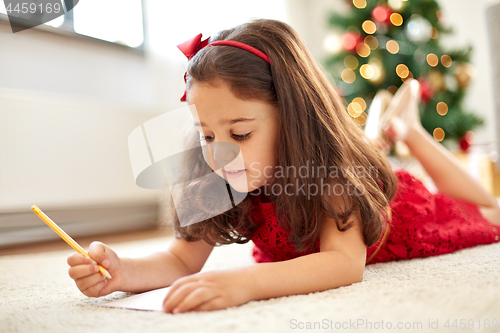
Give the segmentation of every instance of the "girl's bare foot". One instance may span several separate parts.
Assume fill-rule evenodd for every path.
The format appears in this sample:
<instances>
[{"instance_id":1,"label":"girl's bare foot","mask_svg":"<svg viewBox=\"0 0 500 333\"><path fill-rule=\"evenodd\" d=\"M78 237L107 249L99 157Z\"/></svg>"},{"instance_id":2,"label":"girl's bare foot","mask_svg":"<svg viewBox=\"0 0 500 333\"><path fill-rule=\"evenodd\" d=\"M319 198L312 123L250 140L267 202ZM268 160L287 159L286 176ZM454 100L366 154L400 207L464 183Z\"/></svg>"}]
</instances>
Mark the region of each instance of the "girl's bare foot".
<instances>
[{"instance_id":1,"label":"girl's bare foot","mask_svg":"<svg viewBox=\"0 0 500 333\"><path fill-rule=\"evenodd\" d=\"M420 89L418 81L413 79L408 80L399 88L391 102L381 121L383 125L383 130L388 137L394 141L404 141L408 135L412 126L421 126L418 106L420 98Z\"/></svg>"}]
</instances>

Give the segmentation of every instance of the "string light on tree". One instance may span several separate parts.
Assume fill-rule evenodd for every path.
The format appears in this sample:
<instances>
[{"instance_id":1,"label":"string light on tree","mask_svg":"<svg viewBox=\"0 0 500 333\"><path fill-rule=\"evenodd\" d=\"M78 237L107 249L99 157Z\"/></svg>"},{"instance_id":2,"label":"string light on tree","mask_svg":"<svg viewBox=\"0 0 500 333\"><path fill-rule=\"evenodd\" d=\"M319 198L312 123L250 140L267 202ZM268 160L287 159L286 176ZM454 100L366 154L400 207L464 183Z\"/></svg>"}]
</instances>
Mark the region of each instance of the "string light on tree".
<instances>
[{"instance_id":1,"label":"string light on tree","mask_svg":"<svg viewBox=\"0 0 500 333\"><path fill-rule=\"evenodd\" d=\"M374 8L371 14L373 19L381 23L386 24L390 23L390 17L393 12L388 6L384 5L379 5Z\"/></svg>"},{"instance_id":2,"label":"string light on tree","mask_svg":"<svg viewBox=\"0 0 500 333\"><path fill-rule=\"evenodd\" d=\"M417 14L413 14L408 22L406 26L406 34L409 40L413 41L413 42L422 44L427 42L430 38L428 32L431 27L429 21Z\"/></svg>"},{"instance_id":3,"label":"string light on tree","mask_svg":"<svg viewBox=\"0 0 500 333\"><path fill-rule=\"evenodd\" d=\"M358 117L354 118L354 121L360 126L364 126L366 122L367 118L368 117L366 112L362 112Z\"/></svg>"},{"instance_id":4,"label":"string light on tree","mask_svg":"<svg viewBox=\"0 0 500 333\"><path fill-rule=\"evenodd\" d=\"M373 57L369 60L368 64L372 67L373 71L373 75L369 80L371 83L377 85L383 83L386 78L385 72L382 61L377 57Z\"/></svg>"},{"instance_id":5,"label":"string light on tree","mask_svg":"<svg viewBox=\"0 0 500 333\"><path fill-rule=\"evenodd\" d=\"M349 114L351 115L351 117L355 118L361 115L362 112L364 111L362 107L359 103L353 101L349 104L347 109Z\"/></svg>"},{"instance_id":6,"label":"string light on tree","mask_svg":"<svg viewBox=\"0 0 500 333\"><path fill-rule=\"evenodd\" d=\"M445 136L445 133L443 129L439 127L436 127L433 132L433 136L436 141L440 141L444 140Z\"/></svg>"},{"instance_id":7,"label":"string light on tree","mask_svg":"<svg viewBox=\"0 0 500 333\"><path fill-rule=\"evenodd\" d=\"M358 67L359 63L356 57L352 55L349 55L344 58L344 63L345 67L349 69L354 70Z\"/></svg>"},{"instance_id":8,"label":"string light on tree","mask_svg":"<svg viewBox=\"0 0 500 333\"><path fill-rule=\"evenodd\" d=\"M390 16L390 22L395 26L401 26L403 24L403 20L402 16L398 13L392 13Z\"/></svg>"},{"instance_id":9,"label":"string light on tree","mask_svg":"<svg viewBox=\"0 0 500 333\"><path fill-rule=\"evenodd\" d=\"M403 64L399 64L396 68L396 72L399 77L403 79L408 77L408 76L410 72L407 66Z\"/></svg>"},{"instance_id":10,"label":"string light on tree","mask_svg":"<svg viewBox=\"0 0 500 333\"><path fill-rule=\"evenodd\" d=\"M386 44L386 48L391 54L395 54L399 52L399 44L394 40L389 40Z\"/></svg>"},{"instance_id":11,"label":"string light on tree","mask_svg":"<svg viewBox=\"0 0 500 333\"><path fill-rule=\"evenodd\" d=\"M324 48L331 54L337 54L341 51L343 46L342 43L340 36L336 33L333 32L329 32L325 38L323 44Z\"/></svg>"},{"instance_id":12,"label":"string light on tree","mask_svg":"<svg viewBox=\"0 0 500 333\"><path fill-rule=\"evenodd\" d=\"M362 27L363 31L364 31L368 34L373 34L375 33L377 29L376 25L373 21L369 20L367 20L363 22Z\"/></svg>"},{"instance_id":13,"label":"string light on tree","mask_svg":"<svg viewBox=\"0 0 500 333\"><path fill-rule=\"evenodd\" d=\"M365 79L370 79L374 76L375 72L372 66L368 64L365 64L360 67L360 75Z\"/></svg>"},{"instance_id":14,"label":"string light on tree","mask_svg":"<svg viewBox=\"0 0 500 333\"><path fill-rule=\"evenodd\" d=\"M435 54L431 53L429 53L426 58L428 64L433 67L437 66L439 61L437 56Z\"/></svg>"},{"instance_id":15,"label":"string light on tree","mask_svg":"<svg viewBox=\"0 0 500 333\"><path fill-rule=\"evenodd\" d=\"M366 109L366 103L364 99L356 96L348 106L347 110L350 115L355 121L358 125L362 126L366 123L367 115L365 111Z\"/></svg>"},{"instance_id":16,"label":"string light on tree","mask_svg":"<svg viewBox=\"0 0 500 333\"><path fill-rule=\"evenodd\" d=\"M413 79L414 77L412 72L411 71L407 74L409 75L404 78L402 78L402 81L405 82L408 80Z\"/></svg>"},{"instance_id":17,"label":"string light on tree","mask_svg":"<svg viewBox=\"0 0 500 333\"><path fill-rule=\"evenodd\" d=\"M363 112L364 111L365 111L367 106L366 103L364 99L360 97L355 97L357 98L354 98L352 102L359 104Z\"/></svg>"},{"instance_id":18,"label":"string light on tree","mask_svg":"<svg viewBox=\"0 0 500 333\"><path fill-rule=\"evenodd\" d=\"M437 39L439 35L439 34L438 30L434 27L429 27L427 32L430 38L433 39Z\"/></svg>"},{"instance_id":19,"label":"string light on tree","mask_svg":"<svg viewBox=\"0 0 500 333\"><path fill-rule=\"evenodd\" d=\"M443 102L439 102L436 106L436 109L439 115L440 114L442 116L446 115L448 111L448 106L447 104Z\"/></svg>"},{"instance_id":20,"label":"string light on tree","mask_svg":"<svg viewBox=\"0 0 500 333\"><path fill-rule=\"evenodd\" d=\"M452 60L450 56L445 54L441 56L441 62L443 66L448 68L449 67L452 65Z\"/></svg>"},{"instance_id":21,"label":"string light on tree","mask_svg":"<svg viewBox=\"0 0 500 333\"><path fill-rule=\"evenodd\" d=\"M365 36L364 42L369 46L371 50L374 50L378 48L379 44L378 39L376 37L372 36L367 36L366 38Z\"/></svg>"},{"instance_id":22,"label":"string light on tree","mask_svg":"<svg viewBox=\"0 0 500 333\"><path fill-rule=\"evenodd\" d=\"M388 0L388 4L393 10L398 11L402 10L404 6L404 2L407 0Z\"/></svg>"},{"instance_id":23,"label":"string light on tree","mask_svg":"<svg viewBox=\"0 0 500 333\"><path fill-rule=\"evenodd\" d=\"M354 51L359 43L363 41L363 37L357 32L346 32L342 37L341 42L344 48L349 51Z\"/></svg>"},{"instance_id":24,"label":"string light on tree","mask_svg":"<svg viewBox=\"0 0 500 333\"><path fill-rule=\"evenodd\" d=\"M344 69L341 74L342 80L346 83L350 84L354 82L356 79L356 75L354 71L350 69L346 68L348 69Z\"/></svg>"},{"instance_id":25,"label":"string light on tree","mask_svg":"<svg viewBox=\"0 0 500 333\"><path fill-rule=\"evenodd\" d=\"M367 4L366 1L367 0L353 0L353 4L356 8L361 9L365 8Z\"/></svg>"},{"instance_id":26,"label":"string light on tree","mask_svg":"<svg viewBox=\"0 0 500 333\"><path fill-rule=\"evenodd\" d=\"M365 43L363 42L364 43L359 43L356 48L357 54L362 57L366 58L367 57L370 55L371 51L370 47Z\"/></svg>"}]
</instances>

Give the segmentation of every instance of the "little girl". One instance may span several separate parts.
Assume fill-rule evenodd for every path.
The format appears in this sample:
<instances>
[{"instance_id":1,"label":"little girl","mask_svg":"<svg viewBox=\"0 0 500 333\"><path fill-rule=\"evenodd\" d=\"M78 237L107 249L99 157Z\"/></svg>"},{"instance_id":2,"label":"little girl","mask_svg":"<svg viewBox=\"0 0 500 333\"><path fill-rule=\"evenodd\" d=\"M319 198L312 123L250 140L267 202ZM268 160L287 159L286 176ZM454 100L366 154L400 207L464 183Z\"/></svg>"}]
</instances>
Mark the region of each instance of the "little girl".
<instances>
[{"instance_id":1,"label":"little girl","mask_svg":"<svg viewBox=\"0 0 500 333\"><path fill-rule=\"evenodd\" d=\"M288 25L280 21L260 19L221 32L209 40L201 41L201 34L178 46L190 59L186 75L186 94L181 98L197 109L197 139L206 144L225 142L237 144L244 159L244 166L226 166L227 181L235 190L247 188L247 196L240 204L226 212L197 223L181 227L178 217L174 219L175 237L168 249L143 258L122 258L102 242L93 242L88 249L92 260L75 253L68 257L69 273L82 293L90 297L100 297L116 291L141 292L172 285L162 305L165 312L176 313L222 309L256 300L322 291L362 281L365 264L442 254L477 245L499 242L500 210L497 200L487 192L455 161L453 156L424 130L418 118L418 81L407 81L392 100L377 128L394 141L403 140L436 184L438 192L432 195L420 181L402 169L393 170L384 152L365 133L346 111L344 103L314 60L295 31ZM236 269L199 273L215 245L245 242L254 241L253 255L258 264ZM103 265L114 279L108 281L99 273L97 263Z\"/></svg>"}]
</instances>

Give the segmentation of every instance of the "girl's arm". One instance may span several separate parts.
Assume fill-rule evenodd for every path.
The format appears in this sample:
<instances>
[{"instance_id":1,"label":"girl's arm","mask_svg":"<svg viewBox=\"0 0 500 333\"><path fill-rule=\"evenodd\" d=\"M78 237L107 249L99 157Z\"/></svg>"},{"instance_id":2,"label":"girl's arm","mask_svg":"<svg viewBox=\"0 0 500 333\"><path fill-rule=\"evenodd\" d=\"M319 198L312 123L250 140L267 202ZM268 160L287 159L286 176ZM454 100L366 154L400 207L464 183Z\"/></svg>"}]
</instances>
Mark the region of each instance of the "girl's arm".
<instances>
[{"instance_id":1,"label":"girl's arm","mask_svg":"<svg viewBox=\"0 0 500 333\"><path fill-rule=\"evenodd\" d=\"M281 262L267 263L261 263L241 268L222 271L212 271L186 276L175 281L165 299L163 305L164 312L180 313L188 311L207 311L221 309L246 303L250 301L297 294L305 294L339 287L362 281L366 258L366 249L361 230L361 221L359 213L353 212L350 218L354 220L354 225L348 230L343 232L339 231L333 219L325 219L322 228L320 236L320 252Z\"/></svg>"},{"instance_id":2,"label":"girl's arm","mask_svg":"<svg viewBox=\"0 0 500 333\"><path fill-rule=\"evenodd\" d=\"M120 258L115 251L102 242L92 242L89 247L89 259L78 253L73 253L68 257L67 262L71 266L68 273L74 279L77 286L86 296L93 297L104 296L116 291L142 292L171 285L177 279L200 271L213 248L203 240L195 242L189 242L175 238L168 250L158 252L142 258ZM106 268L113 278L109 281L99 272L97 262Z\"/></svg>"},{"instance_id":3,"label":"girl's arm","mask_svg":"<svg viewBox=\"0 0 500 333\"><path fill-rule=\"evenodd\" d=\"M187 242L186 240L175 238L167 250L154 253L148 256L140 258L121 258L121 265L123 265L124 274L124 282L121 290L129 292L142 292L164 287L171 285L176 280L184 276L190 275L199 272L203 267L213 248L213 247L203 240L192 242Z\"/></svg>"},{"instance_id":4,"label":"girl's arm","mask_svg":"<svg viewBox=\"0 0 500 333\"><path fill-rule=\"evenodd\" d=\"M330 218L325 218L320 236L320 252L285 261L269 263L263 263L243 268L249 276L252 293L252 299L259 300L290 295L311 293L339 287L362 281L366 258L366 247L361 229L361 221L359 212L354 211L349 220L354 220L354 225L346 231L340 232L337 228L335 221Z\"/></svg>"}]
</instances>

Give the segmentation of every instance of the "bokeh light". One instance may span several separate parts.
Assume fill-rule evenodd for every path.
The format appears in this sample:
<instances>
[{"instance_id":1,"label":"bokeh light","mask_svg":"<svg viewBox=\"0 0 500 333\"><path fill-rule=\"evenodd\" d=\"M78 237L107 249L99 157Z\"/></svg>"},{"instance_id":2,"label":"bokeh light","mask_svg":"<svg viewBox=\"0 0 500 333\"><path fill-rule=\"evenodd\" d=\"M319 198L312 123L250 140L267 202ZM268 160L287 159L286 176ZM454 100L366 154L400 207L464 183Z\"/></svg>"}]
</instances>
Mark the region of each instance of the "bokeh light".
<instances>
[{"instance_id":1,"label":"bokeh light","mask_svg":"<svg viewBox=\"0 0 500 333\"><path fill-rule=\"evenodd\" d=\"M439 127L438 127L433 130L433 135L434 139L438 141L442 141L444 139L445 135L445 133L443 129Z\"/></svg>"},{"instance_id":2,"label":"bokeh light","mask_svg":"<svg viewBox=\"0 0 500 333\"><path fill-rule=\"evenodd\" d=\"M355 102L352 102L349 104L347 109L349 114L354 118L360 116L363 111L362 107L359 103Z\"/></svg>"},{"instance_id":3,"label":"bokeh light","mask_svg":"<svg viewBox=\"0 0 500 333\"><path fill-rule=\"evenodd\" d=\"M432 39L437 39L439 34L438 30L434 27L431 26L428 31L428 36Z\"/></svg>"},{"instance_id":4,"label":"bokeh light","mask_svg":"<svg viewBox=\"0 0 500 333\"><path fill-rule=\"evenodd\" d=\"M335 54L341 51L342 49L342 44L340 36L337 33L331 32L325 37L323 44L323 45L327 51L333 54Z\"/></svg>"},{"instance_id":5,"label":"bokeh light","mask_svg":"<svg viewBox=\"0 0 500 333\"><path fill-rule=\"evenodd\" d=\"M374 22L370 20L365 20L362 25L362 29L368 34L372 34L375 33L377 28L375 23Z\"/></svg>"},{"instance_id":6,"label":"bokeh light","mask_svg":"<svg viewBox=\"0 0 500 333\"><path fill-rule=\"evenodd\" d=\"M357 42L357 37L355 33L349 32L343 35L341 39L341 42L345 49L349 50L353 50L356 48Z\"/></svg>"},{"instance_id":7,"label":"bokeh light","mask_svg":"<svg viewBox=\"0 0 500 333\"><path fill-rule=\"evenodd\" d=\"M363 78L368 79L372 78L374 74L374 70L371 65L367 64L365 64L360 67L360 74Z\"/></svg>"},{"instance_id":8,"label":"bokeh light","mask_svg":"<svg viewBox=\"0 0 500 333\"><path fill-rule=\"evenodd\" d=\"M366 110L366 106L367 106L365 101L364 99L360 97L355 97L357 98L354 98L352 102L355 103L359 104L361 107L362 111L365 111Z\"/></svg>"},{"instance_id":9,"label":"bokeh light","mask_svg":"<svg viewBox=\"0 0 500 333\"><path fill-rule=\"evenodd\" d=\"M350 69L344 69L341 74L342 80L347 83L350 84L354 82L356 78L356 75L354 71Z\"/></svg>"},{"instance_id":10,"label":"bokeh light","mask_svg":"<svg viewBox=\"0 0 500 333\"><path fill-rule=\"evenodd\" d=\"M403 24L403 20L402 16L398 13L392 13L390 17L390 19L391 23L395 26L401 26Z\"/></svg>"},{"instance_id":11,"label":"bokeh light","mask_svg":"<svg viewBox=\"0 0 500 333\"><path fill-rule=\"evenodd\" d=\"M360 126L364 126L367 120L368 115L367 114L366 112L362 112L359 116L354 118L354 121Z\"/></svg>"},{"instance_id":12,"label":"bokeh light","mask_svg":"<svg viewBox=\"0 0 500 333\"><path fill-rule=\"evenodd\" d=\"M378 39L376 37L372 36L367 36L366 38L365 36L364 42L369 46L371 50L376 50L379 45Z\"/></svg>"},{"instance_id":13,"label":"bokeh light","mask_svg":"<svg viewBox=\"0 0 500 333\"><path fill-rule=\"evenodd\" d=\"M369 79L372 83L377 85L382 83L385 78L385 71L383 67L382 61L378 58L377 57L373 57L369 60L368 64L373 68L374 72L373 76Z\"/></svg>"},{"instance_id":14,"label":"bokeh light","mask_svg":"<svg viewBox=\"0 0 500 333\"><path fill-rule=\"evenodd\" d=\"M357 68L359 64L359 63L356 57L352 55L349 55L344 58L344 64L346 68L353 70Z\"/></svg>"},{"instance_id":15,"label":"bokeh light","mask_svg":"<svg viewBox=\"0 0 500 333\"><path fill-rule=\"evenodd\" d=\"M364 57L366 57L365 58L369 56L371 52L370 47L365 43L359 43L356 48L356 50L359 56Z\"/></svg>"},{"instance_id":16,"label":"bokeh light","mask_svg":"<svg viewBox=\"0 0 500 333\"><path fill-rule=\"evenodd\" d=\"M442 102L438 102L440 103L437 103L436 108L437 112L442 116L446 115L448 111L448 107L446 103Z\"/></svg>"},{"instance_id":17,"label":"bokeh light","mask_svg":"<svg viewBox=\"0 0 500 333\"><path fill-rule=\"evenodd\" d=\"M367 4L366 1L367 0L353 0L353 4L356 8L361 9L365 8Z\"/></svg>"},{"instance_id":18,"label":"bokeh light","mask_svg":"<svg viewBox=\"0 0 500 333\"><path fill-rule=\"evenodd\" d=\"M402 81L405 82L408 80L412 79L414 78L412 73L411 71L407 74L409 75L404 78L402 78Z\"/></svg>"},{"instance_id":19,"label":"bokeh light","mask_svg":"<svg viewBox=\"0 0 500 333\"><path fill-rule=\"evenodd\" d=\"M403 5L403 1L407 1L405 0L389 0L388 3L391 8L395 10L399 10L402 9Z\"/></svg>"},{"instance_id":20,"label":"bokeh light","mask_svg":"<svg viewBox=\"0 0 500 333\"><path fill-rule=\"evenodd\" d=\"M374 8L372 12L372 15L374 19L380 22L385 22L387 19L389 14L388 9L382 6L378 6Z\"/></svg>"},{"instance_id":21,"label":"bokeh light","mask_svg":"<svg viewBox=\"0 0 500 333\"><path fill-rule=\"evenodd\" d=\"M408 76L410 72L407 66L403 64L399 64L396 68L396 72L397 74L400 78L404 78L408 77Z\"/></svg>"},{"instance_id":22,"label":"bokeh light","mask_svg":"<svg viewBox=\"0 0 500 333\"><path fill-rule=\"evenodd\" d=\"M386 48L391 54L395 54L398 53L399 49L399 45L396 41L392 40L389 40L386 44Z\"/></svg>"},{"instance_id":23,"label":"bokeh light","mask_svg":"<svg viewBox=\"0 0 500 333\"><path fill-rule=\"evenodd\" d=\"M438 58L435 54L431 53L429 53L426 58L428 64L433 67L437 66L438 62L439 62Z\"/></svg>"},{"instance_id":24,"label":"bokeh light","mask_svg":"<svg viewBox=\"0 0 500 333\"><path fill-rule=\"evenodd\" d=\"M442 55L441 58L441 63L442 63L444 67L450 67L452 64L452 60L450 56L448 55Z\"/></svg>"}]
</instances>

